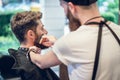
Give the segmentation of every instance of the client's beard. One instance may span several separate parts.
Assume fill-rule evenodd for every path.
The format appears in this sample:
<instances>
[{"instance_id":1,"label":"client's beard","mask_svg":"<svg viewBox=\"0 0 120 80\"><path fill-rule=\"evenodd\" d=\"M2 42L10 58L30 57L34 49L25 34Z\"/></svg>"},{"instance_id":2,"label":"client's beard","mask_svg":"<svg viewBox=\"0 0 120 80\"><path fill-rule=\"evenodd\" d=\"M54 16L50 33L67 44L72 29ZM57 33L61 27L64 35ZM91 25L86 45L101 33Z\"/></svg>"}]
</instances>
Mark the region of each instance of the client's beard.
<instances>
[{"instance_id":1,"label":"client's beard","mask_svg":"<svg viewBox=\"0 0 120 80\"><path fill-rule=\"evenodd\" d=\"M74 31L78 29L81 25L80 21L78 19L74 18L69 9L68 8L68 12L67 17L69 21L69 25L70 31Z\"/></svg>"},{"instance_id":2,"label":"client's beard","mask_svg":"<svg viewBox=\"0 0 120 80\"><path fill-rule=\"evenodd\" d=\"M41 49L45 49L49 47L43 45L39 43L43 35L40 36L36 35L36 40L35 38L34 44L35 46L41 48Z\"/></svg>"}]
</instances>

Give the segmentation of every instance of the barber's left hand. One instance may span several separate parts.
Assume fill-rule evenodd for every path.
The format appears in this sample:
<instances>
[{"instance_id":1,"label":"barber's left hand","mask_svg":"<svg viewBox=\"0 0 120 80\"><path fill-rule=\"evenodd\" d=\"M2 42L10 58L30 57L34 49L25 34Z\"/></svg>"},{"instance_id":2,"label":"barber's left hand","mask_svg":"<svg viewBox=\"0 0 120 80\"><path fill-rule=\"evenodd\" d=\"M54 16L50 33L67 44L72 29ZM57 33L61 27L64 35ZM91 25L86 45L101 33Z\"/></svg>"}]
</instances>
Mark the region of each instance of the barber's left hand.
<instances>
[{"instance_id":1,"label":"barber's left hand","mask_svg":"<svg viewBox=\"0 0 120 80\"><path fill-rule=\"evenodd\" d=\"M35 52L33 53L40 54L41 53L41 49L35 46L31 46L33 47L29 47L29 50Z\"/></svg>"}]
</instances>

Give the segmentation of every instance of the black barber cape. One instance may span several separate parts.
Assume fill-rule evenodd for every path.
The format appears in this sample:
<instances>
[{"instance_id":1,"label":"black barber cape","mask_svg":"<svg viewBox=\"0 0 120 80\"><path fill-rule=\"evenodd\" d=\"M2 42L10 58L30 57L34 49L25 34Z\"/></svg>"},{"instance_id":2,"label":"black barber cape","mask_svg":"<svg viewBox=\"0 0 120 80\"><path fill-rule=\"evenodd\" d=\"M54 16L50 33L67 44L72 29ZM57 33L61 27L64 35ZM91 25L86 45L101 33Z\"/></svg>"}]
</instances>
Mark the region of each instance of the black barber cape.
<instances>
[{"instance_id":1,"label":"black barber cape","mask_svg":"<svg viewBox=\"0 0 120 80\"><path fill-rule=\"evenodd\" d=\"M28 52L28 49L22 48L18 48L18 50L13 49L9 49L8 52L9 52L11 56L13 56L15 60L15 64L13 65L12 69L16 70L16 74L20 75L21 79L24 80L59 80L58 76L52 71L53 70L49 68L45 69L41 69L35 65L30 62L26 57L26 53Z\"/></svg>"}]
</instances>

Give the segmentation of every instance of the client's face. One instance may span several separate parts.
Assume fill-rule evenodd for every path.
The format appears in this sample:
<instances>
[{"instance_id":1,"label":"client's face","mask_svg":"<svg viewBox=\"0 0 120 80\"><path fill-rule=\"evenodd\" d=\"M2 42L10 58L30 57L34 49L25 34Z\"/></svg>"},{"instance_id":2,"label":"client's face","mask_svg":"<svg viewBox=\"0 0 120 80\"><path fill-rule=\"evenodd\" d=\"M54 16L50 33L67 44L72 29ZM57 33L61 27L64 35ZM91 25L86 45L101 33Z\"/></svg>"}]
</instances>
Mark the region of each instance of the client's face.
<instances>
[{"instance_id":1,"label":"client's face","mask_svg":"<svg viewBox=\"0 0 120 80\"><path fill-rule=\"evenodd\" d=\"M35 38L34 45L41 48L41 46L46 48L46 47L39 43L41 38L42 38L42 35L49 33L45 30L47 29L44 29L44 26L40 20L38 20L38 25L36 29L35 35L36 37Z\"/></svg>"}]
</instances>

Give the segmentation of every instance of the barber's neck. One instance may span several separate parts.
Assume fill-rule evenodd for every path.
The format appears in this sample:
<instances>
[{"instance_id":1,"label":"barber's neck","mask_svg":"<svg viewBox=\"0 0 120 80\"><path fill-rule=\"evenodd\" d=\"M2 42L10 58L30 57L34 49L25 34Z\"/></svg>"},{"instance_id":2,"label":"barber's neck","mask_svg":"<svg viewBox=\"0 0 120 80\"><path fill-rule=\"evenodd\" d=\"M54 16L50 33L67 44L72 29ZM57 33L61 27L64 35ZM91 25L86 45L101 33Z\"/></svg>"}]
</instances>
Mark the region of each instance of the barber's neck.
<instances>
[{"instance_id":1,"label":"barber's neck","mask_svg":"<svg viewBox=\"0 0 120 80\"><path fill-rule=\"evenodd\" d=\"M100 18L93 19L91 18L93 18L101 16L102 15L98 15L90 16L91 15L87 16L81 17L81 19L79 19L81 23L81 25L84 25L87 21L90 22L100 22L103 18L102 17ZM92 19L91 21L90 19L91 19ZM89 19L90 21L88 21Z\"/></svg>"},{"instance_id":2,"label":"barber's neck","mask_svg":"<svg viewBox=\"0 0 120 80\"><path fill-rule=\"evenodd\" d=\"M83 10L85 9L78 11L78 18L82 25L84 25L85 22L92 18L96 17L101 16L101 15L98 9L97 8L93 8L89 10ZM98 18L96 18L89 21L94 21L98 22L101 21L102 17Z\"/></svg>"}]
</instances>

